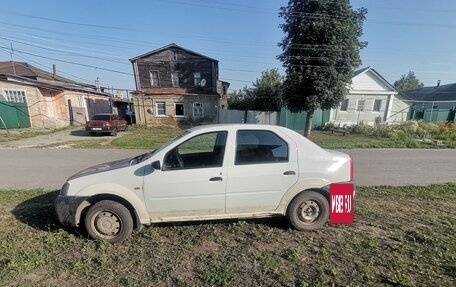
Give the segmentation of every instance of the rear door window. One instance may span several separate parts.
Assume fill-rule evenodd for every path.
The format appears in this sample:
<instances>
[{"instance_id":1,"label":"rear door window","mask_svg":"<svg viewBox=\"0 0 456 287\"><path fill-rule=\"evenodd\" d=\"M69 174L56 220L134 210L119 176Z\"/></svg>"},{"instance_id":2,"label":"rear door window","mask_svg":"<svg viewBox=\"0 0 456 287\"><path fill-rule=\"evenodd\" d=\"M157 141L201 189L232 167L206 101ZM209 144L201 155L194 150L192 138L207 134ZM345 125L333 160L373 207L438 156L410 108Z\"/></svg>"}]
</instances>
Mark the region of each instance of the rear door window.
<instances>
[{"instance_id":1,"label":"rear door window","mask_svg":"<svg viewBox=\"0 0 456 287\"><path fill-rule=\"evenodd\" d=\"M235 165L252 164L272 163L277 162L287 162L289 156L288 143L276 134L270 131L260 130L239 130L237 134L236 143L236 154Z\"/></svg>"}]
</instances>

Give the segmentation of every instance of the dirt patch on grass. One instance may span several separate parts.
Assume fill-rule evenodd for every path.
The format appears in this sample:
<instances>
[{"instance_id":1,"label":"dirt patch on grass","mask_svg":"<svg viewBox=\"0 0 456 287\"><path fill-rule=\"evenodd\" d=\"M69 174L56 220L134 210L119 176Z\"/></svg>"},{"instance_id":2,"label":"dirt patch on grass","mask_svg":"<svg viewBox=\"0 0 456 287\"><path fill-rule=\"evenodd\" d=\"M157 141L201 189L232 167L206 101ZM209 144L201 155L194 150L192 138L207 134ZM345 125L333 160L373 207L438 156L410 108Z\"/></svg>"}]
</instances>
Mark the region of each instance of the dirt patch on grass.
<instances>
[{"instance_id":1,"label":"dirt patch on grass","mask_svg":"<svg viewBox=\"0 0 456 287\"><path fill-rule=\"evenodd\" d=\"M123 244L113 245L87 239L83 232L79 233L55 226L55 215L51 204L56 194L42 191L0 191L0 277L5 286L33 285L38 286L279 286L455 286L456 279L456 184L414 187L386 187L362 188L358 191L355 206L355 223L351 225L328 225L316 232L300 232L293 230L283 219L158 225L145 228Z\"/></svg>"}]
</instances>

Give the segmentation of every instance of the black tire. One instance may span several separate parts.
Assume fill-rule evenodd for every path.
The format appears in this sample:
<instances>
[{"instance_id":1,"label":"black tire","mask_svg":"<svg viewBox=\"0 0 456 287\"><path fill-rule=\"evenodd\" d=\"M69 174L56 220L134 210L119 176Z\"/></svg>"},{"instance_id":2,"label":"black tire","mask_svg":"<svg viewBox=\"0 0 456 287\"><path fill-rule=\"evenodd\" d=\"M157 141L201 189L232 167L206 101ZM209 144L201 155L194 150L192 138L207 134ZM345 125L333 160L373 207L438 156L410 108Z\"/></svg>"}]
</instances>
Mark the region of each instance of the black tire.
<instances>
[{"instance_id":1,"label":"black tire","mask_svg":"<svg viewBox=\"0 0 456 287\"><path fill-rule=\"evenodd\" d=\"M133 228L133 220L130 211L123 205L117 202L109 200L102 200L90 207L86 214L84 219L85 227L89 235L94 239L106 240L111 243L115 243L120 242L128 238L132 232Z\"/></svg>"},{"instance_id":2,"label":"black tire","mask_svg":"<svg viewBox=\"0 0 456 287\"><path fill-rule=\"evenodd\" d=\"M293 199L289 205L288 208L286 217L294 228L298 230L315 230L320 228L328 221L329 215L329 203L327 199L321 194L317 192L313 191L307 191L300 194Z\"/></svg>"},{"instance_id":3,"label":"black tire","mask_svg":"<svg viewBox=\"0 0 456 287\"><path fill-rule=\"evenodd\" d=\"M112 136L117 136L117 128L115 128L111 133Z\"/></svg>"}]
</instances>

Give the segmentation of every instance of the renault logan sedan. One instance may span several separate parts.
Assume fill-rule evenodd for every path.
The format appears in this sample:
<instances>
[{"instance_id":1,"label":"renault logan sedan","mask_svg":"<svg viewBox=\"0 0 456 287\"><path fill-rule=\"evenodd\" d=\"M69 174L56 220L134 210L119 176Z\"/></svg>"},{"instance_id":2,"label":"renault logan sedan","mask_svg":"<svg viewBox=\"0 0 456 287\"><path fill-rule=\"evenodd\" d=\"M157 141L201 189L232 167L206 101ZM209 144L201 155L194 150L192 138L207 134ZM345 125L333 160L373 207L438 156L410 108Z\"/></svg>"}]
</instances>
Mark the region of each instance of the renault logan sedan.
<instances>
[{"instance_id":1,"label":"renault logan sedan","mask_svg":"<svg viewBox=\"0 0 456 287\"><path fill-rule=\"evenodd\" d=\"M329 184L334 183L351 182L353 178L353 167L351 158L347 154L322 149L298 133L281 126L234 124L201 126L189 129L159 149L135 157L103 164L86 169L70 177L63 186L56 201L56 210L61 224L75 226L84 225L91 237L115 243L126 239L134 229L139 229L144 225L161 222L172 222L234 218L254 218L278 216L286 216L293 227L299 230L310 230L322 227L329 218Z\"/></svg>"}]
</instances>

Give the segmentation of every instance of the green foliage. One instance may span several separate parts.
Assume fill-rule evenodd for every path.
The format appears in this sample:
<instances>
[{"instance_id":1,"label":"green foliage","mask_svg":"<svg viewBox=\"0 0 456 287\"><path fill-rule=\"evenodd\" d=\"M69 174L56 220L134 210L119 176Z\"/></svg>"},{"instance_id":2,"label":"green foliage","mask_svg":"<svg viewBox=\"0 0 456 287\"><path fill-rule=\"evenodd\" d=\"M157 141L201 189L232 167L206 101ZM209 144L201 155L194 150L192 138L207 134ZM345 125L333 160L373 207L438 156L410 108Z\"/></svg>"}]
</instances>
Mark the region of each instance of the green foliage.
<instances>
[{"instance_id":1,"label":"green foliage","mask_svg":"<svg viewBox=\"0 0 456 287\"><path fill-rule=\"evenodd\" d=\"M414 90L419 89L424 87L424 85L420 80L416 78L414 71L410 71L407 75L402 75L400 79L394 82L394 86L397 90L401 92L405 92Z\"/></svg>"},{"instance_id":2,"label":"green foliage","mask_svg":"<svg viewBox=\"0 0 456 287\"><path fill-rule=\"evenodd\" d=\"M228 96L228 105L230 109L239 110L254 110L253 101L253 96L251 92L251 89L246 86L241 89L237 91L231 92Z\"/></svg>"},{"instance_id":3,"label":"green foliage","mask_svg":"<svg viewBox=\"0 0 456 287\"><path fill-rule=\"evenodd\" d=\"M281 101L282 89L283 77L279 73L278 69L272 69L264 71L259 79L253 84L252 93L254 97L254 104L255 110L264 111L279 111L281 107Z\"/></svg>"},{"instance_id":4,"label":"green foliage","mask_svg":"<svg viewBox=\"0 0 456 287\"><path fill-rule=\"evenodd\" d=\"M248 88L246 85L243 89L234 92L229 95L228 102L230 109L243 110L273 111L279 111L281 107L281 95L283 79L278 70L279 69L270 69L262 72L261 77L254 82L252 87Z\"/></svg>"},{"instance_id":5,"label":"green foliage","mask_svg":"<svg viewBox=\"0 0 456 287\"><path fill-rule=\"evenodd\" d=\"M347 133L345 137L340 134L333 134L329 131L335 126L332 123L328 124L324 127L322 132L315 132L309 138L314 142L325 148L330 148L334 149L341 148L456 148L456 123L428 123L421 121L409 121L395 125L391 125L381 124L373 126L363 124L346 127Z\"/></svg>"},{"instance_id":6,"label":"green foliage","mask_svg":"<svg viewBox=\"0 0 456 287\"><path fill-rule=\"evenodd\" d=\"M285 22L281 27L284 32L285 36L279 45L284 52L278 57L282 62L286 70L283 93L283 103L293 112L307 111L310 117L317 108L328 109L338 106L348 92L348 86L353 76L353 72L361 63L359 52L362 48L366 47L368 43L359 41L363 32L362 27L367 11L364 7L354 11L351 6L349 0L331 1L297 0L288 0L288 7L282 7L280 13ZM310 129L310 124L306 128Z\"/></svg>"}]
</instances>

